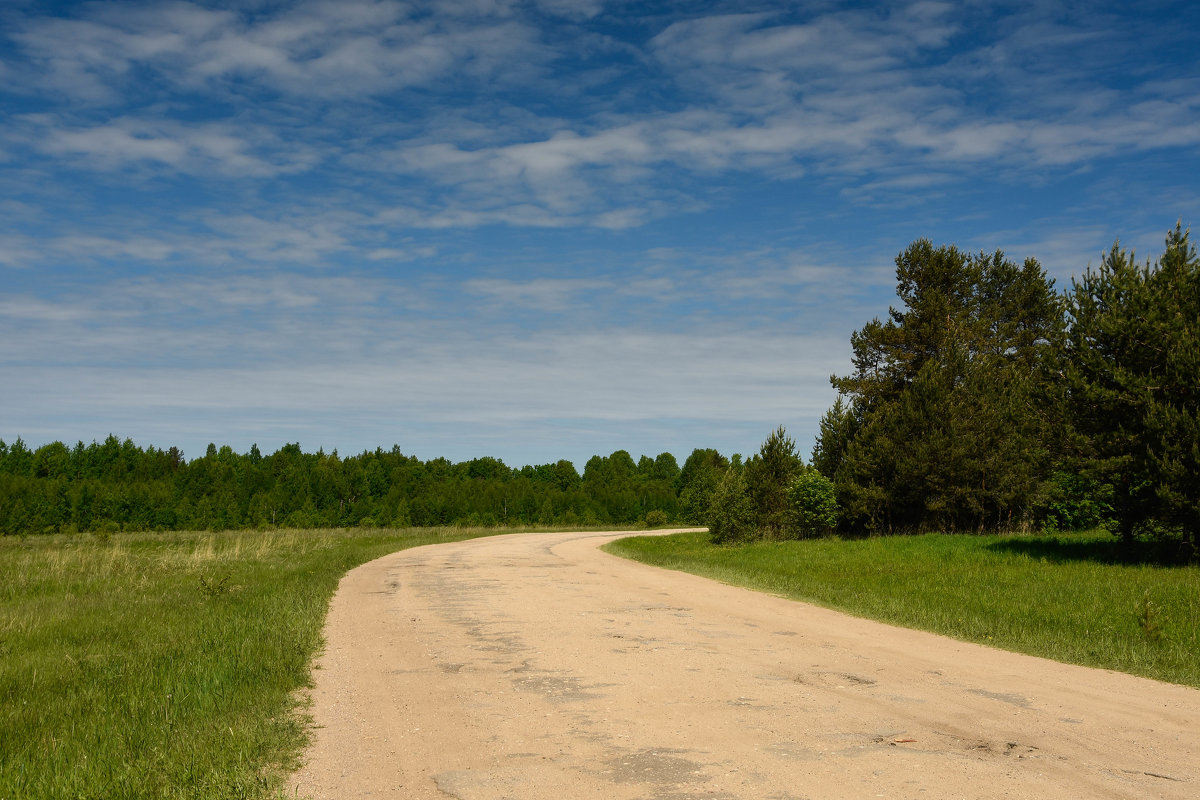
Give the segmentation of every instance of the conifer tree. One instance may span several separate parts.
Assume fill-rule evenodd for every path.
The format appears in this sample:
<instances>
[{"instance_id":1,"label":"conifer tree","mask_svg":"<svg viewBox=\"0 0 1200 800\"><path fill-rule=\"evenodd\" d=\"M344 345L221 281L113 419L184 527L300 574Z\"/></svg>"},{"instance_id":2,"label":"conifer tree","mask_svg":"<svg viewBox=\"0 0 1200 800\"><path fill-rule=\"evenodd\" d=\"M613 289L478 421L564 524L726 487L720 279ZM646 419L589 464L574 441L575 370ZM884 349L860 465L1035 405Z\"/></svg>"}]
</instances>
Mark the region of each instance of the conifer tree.
<instances>
[{"instance_id":1,"label":"conifer tree","mask_svg":"<svg viewBox=\"0 0 1200 800\"><path fill-rule=\"evenodd\" d=\"M1050 280L1035 259L1016 264L1001 253L971 255L952 246L935 247L927 240L918 240L896 258L897 294L903 306L889 309L887 321L873 320L851 336L854 372L830 380L842 396L823 420L813 459L817 468L835 480L846 523L855 529L896 530L1007 528L1026 523L1050 464L1049 432L1057 425L1057 406L1050 401L1048 365L1062 334L1062 305Z\"/></svg>"},{"instance_id":2,"label":"conifer tree","mask_svg":"<svg viewBox=\"0 0 1200 800\"><path fill-rule=\"evenodd\" d=\"M1188 232L1179 224L1167 235L1165 252L1156 264L1137 264L1134 253L1114 244L1095 271L1090 269L1074 284L1067 308L1071 324L1063 371L1079 464L1086 474L1110 486L1120 535L1128 542L1151 520L1182 532L1193 558L1200 549L1200 263Z\"/></svg>"},{"instance_id":3,"label":"conifer tree","mask_svg":"<svg viewBox=\"0 0 1200 800\"><path fill-rule=\"evenodd\" d=\"M791 507L787 492L792 481L804 466L796 451L794 440L788 436L784 427L780 425L763 443L758 453L746 462L744 473L746 489L754 510L756 525L760 536L777 539L794 533L790 511Z\"/></svg>"}]
</instances>

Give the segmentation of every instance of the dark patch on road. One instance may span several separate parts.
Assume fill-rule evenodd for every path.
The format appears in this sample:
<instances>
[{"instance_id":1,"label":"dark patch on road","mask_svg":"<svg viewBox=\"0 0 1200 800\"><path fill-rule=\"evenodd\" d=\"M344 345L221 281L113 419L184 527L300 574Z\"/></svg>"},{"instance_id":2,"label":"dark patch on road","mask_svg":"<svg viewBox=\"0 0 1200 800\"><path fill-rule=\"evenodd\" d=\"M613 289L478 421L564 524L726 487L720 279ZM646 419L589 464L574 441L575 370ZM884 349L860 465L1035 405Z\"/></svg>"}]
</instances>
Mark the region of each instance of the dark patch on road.
<instances>
[{"instance_id":1,"label":"dark patch on road","mask_svg":"<svg viewBox=\"0 0 1200 800\"><path fill-rule=\"evenodd\" d=\"M1023 708L1028 708L1032 707L1028 698L1015 694L994 692L982 689L967 689L968 692L982 696L991 699L1011 704Z\"/></svg>"},{"instance_id":2,"label":"dark patch on road","mask_svg":"<svg viewBox=\"0 0 1200 800\"><path fill-rule=\"evenodd\" d=\"M653 748L625 752L606 761L608 768L603 771L614 783L633 783L682 784L708 781L708 777L703 774L704 767L701 763L684 758L678 755L689 751L663 748Z\"/></svg>"}]
</instances>

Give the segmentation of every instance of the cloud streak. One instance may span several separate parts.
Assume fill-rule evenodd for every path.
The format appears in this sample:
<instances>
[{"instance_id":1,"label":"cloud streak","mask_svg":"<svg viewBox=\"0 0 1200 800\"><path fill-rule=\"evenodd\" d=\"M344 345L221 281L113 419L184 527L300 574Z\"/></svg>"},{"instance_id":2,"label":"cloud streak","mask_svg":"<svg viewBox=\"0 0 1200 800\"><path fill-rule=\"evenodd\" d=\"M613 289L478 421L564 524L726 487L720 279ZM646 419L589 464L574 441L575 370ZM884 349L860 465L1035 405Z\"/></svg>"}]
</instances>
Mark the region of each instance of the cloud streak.
<instances>
[{"instance_id":1,"label":"cloud streak","mask_svg":"<svg viewBox=\"0 0 1200 800\"><path fill-rule=\"evenodd\" d=\"M423 9L404 3L367 0L320 1L289 4L277 15L209 8L187 2L103 4L91 7L81 19L37 18L29 20L11 37L21 46L31 67L29 89L57 92L75 99L103 105L120 104L140 71L149 69L181 90L238 94L239 82L279 92L329 98L376 95L447 79L514 80L527 75L533 64L549 57L534 28L513 20L502 5L480 16L453 13L450 3Z\"/></svg>"}]
</instances>

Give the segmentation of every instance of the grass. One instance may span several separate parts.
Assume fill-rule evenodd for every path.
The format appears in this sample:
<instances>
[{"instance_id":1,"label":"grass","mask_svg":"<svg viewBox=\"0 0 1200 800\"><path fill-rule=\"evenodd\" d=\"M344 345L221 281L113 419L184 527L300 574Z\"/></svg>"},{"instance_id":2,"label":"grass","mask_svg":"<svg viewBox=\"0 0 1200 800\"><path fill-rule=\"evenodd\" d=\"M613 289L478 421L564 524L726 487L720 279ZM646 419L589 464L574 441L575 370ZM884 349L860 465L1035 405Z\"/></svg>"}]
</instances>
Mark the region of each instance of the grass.
<instances>
[{"instance_id":1,"label":"grass","mask_svg":"<svg viewBox=\"0 0 1200 800\"><path fill-rule=\"evenodd\" d=\"M406 547L505 532L491 529L360 530L90 535L0 538L0 800L47 798L186 798L200 800L278 796L306 741L306 718L297 690L308 685L311 660L321 645L321 629L329 601L342 574L358 564Z\"/></svg>"},{"instance_id":2,"label":"grass","mask_svg":"<svg viewBox=\"0 0 1200 800\"><path fill-rule=\"evenodd\" d=\"M1172 566L1158 561L1151 550L1129 557L1104 533L1060 535L1056 537L943 535L842 540L815 540L753 543L734 547L711 545L705 532L659 537L633 537L612 542L604 549L622 556L832 608L860 616L1060 661L1115 670L1200 688L1200 566Z\"/></svg>"}]
</instances>

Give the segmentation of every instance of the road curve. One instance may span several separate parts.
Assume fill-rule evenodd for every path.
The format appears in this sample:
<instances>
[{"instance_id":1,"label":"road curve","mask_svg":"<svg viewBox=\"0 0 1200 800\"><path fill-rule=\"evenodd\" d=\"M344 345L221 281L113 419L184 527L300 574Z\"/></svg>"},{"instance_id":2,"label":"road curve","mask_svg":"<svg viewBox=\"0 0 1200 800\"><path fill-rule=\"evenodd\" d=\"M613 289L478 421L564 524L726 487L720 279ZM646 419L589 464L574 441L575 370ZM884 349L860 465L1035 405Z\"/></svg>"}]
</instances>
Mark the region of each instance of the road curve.
<instances>
[{"instance_id":1,"label":"road curve","mask_svg":"<svg viewBox=\"0 0 1200 800\"><path fill-rule=\"evenodd\" d=\"M1071 666L848 617L828 610L616 558L596 549L621 533L509 534L405 550L359 567L345 576L331 605L312 695L316 734L289 793L324 800L367 798L489 800L612 800L906 798L1200 798L1200 691L1106 671Z\"/></svg>"}]
</instances>

